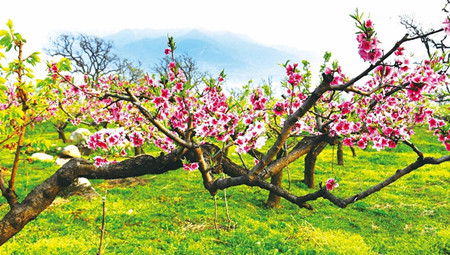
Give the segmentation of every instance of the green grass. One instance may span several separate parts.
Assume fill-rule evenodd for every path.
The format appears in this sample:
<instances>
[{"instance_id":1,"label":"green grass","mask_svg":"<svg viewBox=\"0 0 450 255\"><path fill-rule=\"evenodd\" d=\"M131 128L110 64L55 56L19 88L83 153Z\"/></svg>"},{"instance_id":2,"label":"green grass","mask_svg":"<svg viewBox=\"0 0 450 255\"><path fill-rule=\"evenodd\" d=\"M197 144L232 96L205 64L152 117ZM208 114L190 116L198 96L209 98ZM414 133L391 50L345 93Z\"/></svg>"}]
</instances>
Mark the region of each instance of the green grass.
<instances>
[{"instance_id":1,"label":"green grass","mask_svg":"<svg viewBox=\"0 0 450 255\"><path fill-rule=\"evenodd\" d=\"M124 182L91 181L101 195L107 190L107 216L105 244L103 254L446 254L450 253L449 200L450 163L440 165L423 167L373 195L344 209L338 208L326 200L321 199L309 203L316 209L312 211L301 209L285 200L281 200L281 208L273 209L264 207L268 192L254 187L236 187L226 190L233 228L228 232L223 192L218 193L218 216L219 232L214 229L214 200L203 188L200 173L179 170L156 176L147 176ZM0 248L0 254L95 254L98 249L102 210L101 197L89 201L77 195L66 199L60 198L12 239ZM341 166L332 163L333 150L328 146L319 157L316 168L316 182L322 182L331 177L338 178L340 186L332 192L339 197L350 196L381 181L415 160L416 156L408 147L401 145L396 149L377 152L373 150L357 150L357 157L352 157L349 148L344 148L345 165ZM18 194L23 198L31 189L53 173L58 168L51 164L35 162L31 164L23 160L19 173ZM424 151L426 156L439 156L445 153L438 141L424 130L419 129L414 142ZM303 178L302 167L303 159L290 167L293 193L299 195L311 192L300 182ZM57 134L41 130L33 135L56 141L53 147L62 146L56 139ZM12 162L12 153L2 151L1 166L10 166ZM4 215L9 209L4 198L0 198L0 215ZM284 188L289 184L285 173ZM51 148L49 153L57 153Z\"/></svg>"}]
</instances>

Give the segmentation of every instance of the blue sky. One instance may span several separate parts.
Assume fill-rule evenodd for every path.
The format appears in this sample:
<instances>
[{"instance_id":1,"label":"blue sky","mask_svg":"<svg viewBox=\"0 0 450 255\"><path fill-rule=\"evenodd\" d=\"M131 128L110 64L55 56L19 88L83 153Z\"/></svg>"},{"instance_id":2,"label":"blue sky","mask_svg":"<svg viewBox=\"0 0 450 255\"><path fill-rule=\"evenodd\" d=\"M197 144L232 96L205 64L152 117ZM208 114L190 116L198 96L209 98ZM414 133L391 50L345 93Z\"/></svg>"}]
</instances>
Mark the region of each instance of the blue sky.
<instances>
[{"instance_id":1,"label":"blue sky","mask_svg":"<svg viewBox=\"0 0 450 255\"><path fill-rule=\"evenodd\" d=\"M1 4L2 10L0 18L0 24L5 24L9 18L13 20L16 30L28 39L33 50L38 50L48 42L49 36L68 31L95 34L102 36L117 32L123 29L142 29L146 28L161 29L186 28L201 28L214 31L229 31L246 35L259 42L270 45L279 45L304 50L313 50L321 54L326 50L333 52L333 56L340 60L343 67L357 63L362 63L357 54L354 22L349 16L356 8L370 14L384 48L389 48L397 40L401 38L405 31L399 23L398 15L412 15L426 26L431 25L439 27L446 15L440 11L446 1L442 0L425 1L421 0L381 0L373 1L359 0L283 1L270 1L262 0L256 1L230 0L226 1L200 0L184 1L178 0L164 1L112 0L108 1L96 0L63 1L49 0L38 1L32 0L22 0L19 5L17 1L8 1Z\"/></svg>"}]
</instances>

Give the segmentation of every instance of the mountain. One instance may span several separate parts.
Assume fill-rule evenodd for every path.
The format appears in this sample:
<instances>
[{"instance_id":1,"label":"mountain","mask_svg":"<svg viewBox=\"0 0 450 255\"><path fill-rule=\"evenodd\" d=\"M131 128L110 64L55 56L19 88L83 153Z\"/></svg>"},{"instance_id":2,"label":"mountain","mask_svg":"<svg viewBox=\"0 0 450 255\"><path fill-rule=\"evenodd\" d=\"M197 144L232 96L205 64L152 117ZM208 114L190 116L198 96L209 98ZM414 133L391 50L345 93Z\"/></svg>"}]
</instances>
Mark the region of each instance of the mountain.
<instances>
[{"instance_id":1,"label":"mountain","mask_svg":"<svg viewBox=\"0 0 450 255\"><path fill-rule=\"evenodd\" d=\"M174 54L180 54L185 53L190 56L195 60L202 71L208 71L213 77L219 74L223 68L227 76L227 84L233 87L240 86L252 80L258 83L262 80L270 78L277 83L284 78L285 72L278 64L284 63L288 60L295 62L299 62L304 59L311 60L317 59L317 56L309 52L297 51L289 51L276 47L264 45L254 41L244 35L240 35L229 32L214 32L195 29L191 30L177 30L165 31L148 29L138 30L131 30L127 29L104 38L113 41L116 53L120 56L128 59L142 62L143 66L151 71L154 65L159 63L160 59L164 57L164 49L167 48L167 33L174 37L177 48Z\"/></svg>"}]
</instances>

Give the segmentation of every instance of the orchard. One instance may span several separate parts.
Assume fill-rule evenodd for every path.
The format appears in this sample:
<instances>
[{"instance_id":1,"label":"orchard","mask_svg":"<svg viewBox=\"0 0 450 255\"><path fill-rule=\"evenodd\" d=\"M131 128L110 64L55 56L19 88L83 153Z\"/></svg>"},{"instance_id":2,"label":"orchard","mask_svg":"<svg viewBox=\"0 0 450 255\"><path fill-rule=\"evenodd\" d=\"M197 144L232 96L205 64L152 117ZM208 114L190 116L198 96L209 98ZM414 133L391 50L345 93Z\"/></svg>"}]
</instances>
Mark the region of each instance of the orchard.
<instances>
[{"instance_id":1,"label":"orchard","mask_svg":"<svg viewBox=\"0 0 450 255\"><path fill-rule=\"evenodd\" d=\"M450 35L450 19L443 20L443 27L419 36L404 35L393 45L383 45L376 32L376 16L373 21L356 11L351 17L356 22L355 37L359 47L354 50L367 64L357 76L349 77L338 61L331 61L331 53L325 53L319 74L313 74L308 61L282 64L287 77L282 82L282 91L274 93L269 86L245 87L238 93L228 93L223 85L227 78L224 70L214 78L204 78L202 84L191 84L176 61L177 47L174 39L168 36L167 48L160 51L172 60L167 66L167 75L144 75L136 82L130 82L113 73L94 79L72 74L70 61L65 58L47 64L48 76L42 80L34 79L33 70L40 60L38 52L24 57L23 51L27 41L15 32L11 20L6 30L0 30L0 45L2 62L0 104L0 145L15 148L15 158L9 175L0 172L0 188L5 202L9 204L10 209L0 221L0 245L6 242L49 207L58 195L80 176L90 179L112 179L161 174L177 169L200 172L205 191L214 197L220 191L242 185L257 187L270 193L267 205L277 208L281 198L297 205L299 209L322 210L314 205L316 199L325 199L337 207L344 208L365 199L391 185L399 179L427 165L440 165L448 169L450 158L450 123L436 113L436 106L448 108L448 105L437 105L436 100L447 93L449 87L448 72L448 55L437 52L428 59L413 60L408 49L408 43L429 37ZM87 146L95 152L88 158L72 159L24 197L18 197L16 180L22 177L19 163L28 129L46 122L68 118L73 125L91 123L106 126L88 138ZM392 169L392 174L377 184L360 190L350 191L354 194L343 198L335 195L335 189L346 189L333 174L324 179L316 180L314 171L317 158L325 148L340 143L353 149L381 151L393 150L402 143L416 154L416 159L399 169ZM431 132L447 152L439 157L428 156L411 141L418 126L424 127ZM309 188L307 194L295 194L281 185L283 176L294 170L290 165L304 158L304 168L294 171L304 171L304 182ZM132 156L133 148L152 145L152 156L145 154ZM319 75L319 83L314 85L313 75Z\"/></svg>"}]
</instances>

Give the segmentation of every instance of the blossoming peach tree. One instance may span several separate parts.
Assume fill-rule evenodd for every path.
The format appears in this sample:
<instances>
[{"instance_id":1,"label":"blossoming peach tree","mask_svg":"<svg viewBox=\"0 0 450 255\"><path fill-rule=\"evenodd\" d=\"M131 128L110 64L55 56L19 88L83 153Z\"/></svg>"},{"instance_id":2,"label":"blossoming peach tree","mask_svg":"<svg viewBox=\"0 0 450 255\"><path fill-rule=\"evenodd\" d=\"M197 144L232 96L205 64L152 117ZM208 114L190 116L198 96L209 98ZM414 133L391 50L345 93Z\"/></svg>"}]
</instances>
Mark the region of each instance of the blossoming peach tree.
<instances>
[{"instance_id":1,"label":"blossoming peach tree","mask_svg":"<svg viewBox=\"0 0 450 255\"><path fill-rule=\"evenodd\" d=\"M76 124L89 117L98 123L104 122L111 123L110 128L101 130L89 137L88 146L98 152L107 151L111 154L124 157L129 153L125 146L140 146L145 143L153 144L162 151L159 156L142 155L121 161L111 160L99 155L94 158L93 162L85 159L73 159L35 189L19 204L15 195L7 196L9 188L1 181L2 192L12 208L0 222L0 244L4 243L50 205L57 195L78 177L97 179L110 179L161 173L182 168L188 171L200 171L205 189L212 195L223 189L240 185L256 186L269 191L276 197L281 197L303 208L312 209L310 202L319 198L327 199L335 205L343 208L364 198L391 184L401 177L425 165L442 163L450 161L450 154L439 158L427 157L410 140L415 125L424 124L433 132L445 148L450 151L450 125L433 116L433 110L429 107L441 87L447 85L447 76L441 73L442 57L435 57L413 65L406 53L407 42L422 39L405 35L390 49L382 49L372 22L356 12L352 17L358 29L356 39L359 45L357 52L369 66L356 77L348 77L338 62L329 63L329 54L325 54L325 63L321 69L321 78L318 86L313 86L308 62L304 61L301 65L288 62L284 65L287 77L283 83L283 96L278 98L270 95L265 88L249 89L238 97L228 96L221 87L226 77L223 71L216 79L205 80L203 86L194 86L188 82L175 60L168 65L168 77L144 76L140 83L132 84L113 76L103 77L96 83L76 83L74 78L70 76L68 64L65 60L49 65L49 76L45 82L48 86L40 90L55 92L54 103L68 109L77 102L79 115L71 121ZM408 145L417 155L417 159L378 184L347 198L336 197L331 191L340 185L331 177L313 193L298 196L281 187L281 172L293 162L306 155L305 164L314 164L316 155L328 144L336 144L339 140L346 146L356 146L363 149L370 147L379 150L396 147L400 142ZM21 86L10 88L11 97L7 101L14 105L27 104L29 99L12 96L21 92ZM176 45L170 36L165 53L174 59ZM450 22L446 21L445 28L429 32L426 36L450 31ZM256 164L249 166L241 158L243 154L252 155ZM228 150L234 150L241 160L233 161L228 155ZM2 111L8 110L11 105L2 103Z\"/></svg>"}]
</instances>

